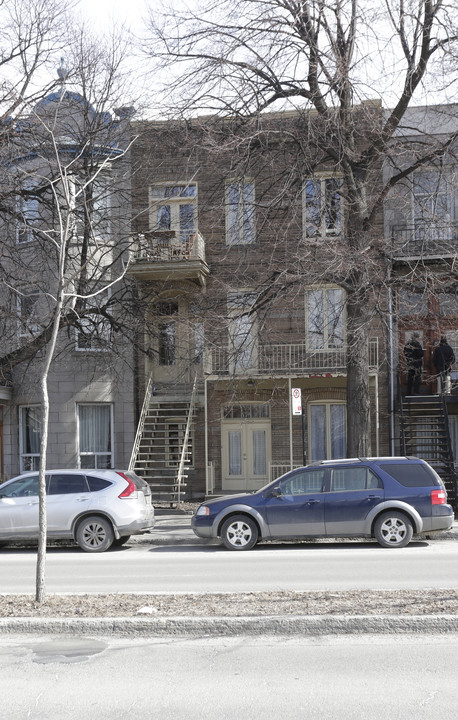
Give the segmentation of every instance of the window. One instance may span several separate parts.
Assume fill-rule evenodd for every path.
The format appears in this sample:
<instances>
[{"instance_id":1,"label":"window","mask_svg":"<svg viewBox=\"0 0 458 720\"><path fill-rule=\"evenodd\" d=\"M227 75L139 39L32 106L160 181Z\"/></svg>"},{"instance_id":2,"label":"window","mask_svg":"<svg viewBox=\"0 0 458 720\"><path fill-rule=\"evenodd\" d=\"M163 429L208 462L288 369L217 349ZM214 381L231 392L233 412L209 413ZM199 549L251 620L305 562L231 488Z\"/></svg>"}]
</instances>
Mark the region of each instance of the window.
<instances>
[{"instance_id":1,"label":"window","mask_svg":"<svg viewBox=\"0 0 458 720\"><path fill-rule=\"evenodd\" d=\"M39 292L34 289L22 291L18 297L18 333L19 337L29 337L38 334L40 327L38 321L38 314L37 310L38 306Z\"/></svg>"},{"instance_id":2,"label":"window","mask_svg":"<svg viewBox=\"0 0 458 720\"><path fill-rule=\"evenodd\" d=\"M344 403L323 403L309 404L309 440L310 446L309 450L311 462L328 459L335 459L344 458L346 454L346 407Z\"/></svg>"},{"instance_id":3,"label":"window","mask_svg":"<svg viewBox=\"0 0 458 720\"><path fill-rule=\"evenodd\" d=\"M77 493L87 493L89 490L85 476L81 474L56 474L54 473L49 476L48 495L70 494Z\"/></svg>"},{"instance_id":4,"label":"window","mask_svg":"<svg viewBox=\"0 0 458 720\"><path fill-rule=\"evenodd\" d=\"M78 408L79 450L79 466L84 469L89 468L101 469L113 467L113 452L112 447L113 429L112 406L107 404L90 404L86 405L80 404Z\"/></svg>"},{"instance_id":5,"label":"window","mask_svg":"<svg viewBox=\"0 0 458 720\"><path fill-rule=\"evenodd\" d=\"M183 184L171 184L155 185L150 188L150 199L151 203L150 226L151 230L167 233L172 233L181 244L189 244L197 229L197 184Z\"/></svg>"},{"instance_id":6,"label":"window","mask_svg":"<svg viewBox=\"0 0 458 720\"><path fill-rule=\"evenodd\" d=\"M240 404L227 405L223 407L223 419L238 419L240 418L246 420L250 419L253 420L269 418L270 416L270 409L268 404L257 404L254 403L250 404L246 404L238 405Z\"/></svg>"},{"instance_id":7,"label":"window","mask_svg":"<svg viewBox=\"0 0 458 720\"><path fill-rule=\"evenodd\" d=\"M380 480L369 468L361 467L352 467L332 469L331 484L331 491L339 491L341 492L374 489L383 487Z\"/></svg>"},{"instance_id":8,"label":"window","mask_svg":"<svg viewBox=\"0 0 458 720\"><path fill-rule=\"evenodd\" d=\"M39 185L39 178L29 178L22 184L22 192L18 207L19 223L17 233L17 240L19 243L28 242L34 239L34 230L37 226L39 221L39 197L37 193L37 189Z\"/></svg>"},{"instance_id":9,"label":"window","mask_svg":"<svg viewBox=\"0 0 458 720\"><path fill-rule=\"evenodd\" d=\"M306 291L306 331L307 345L309 349L334 349L341 348L344 344L344 291L340 288L314 288Z\"/></svg>"},{"instance_id":10,"label":"window","mask_svg":"<svg viewBox=\"0 0 458 720\"><path fill-rule=\"evenodd\" d=\"M96 238L106 238L110 235L111 197L109 188L110 184L110 179L101 175L89 182L85 182L84 178L74 176L73 189L73 205L76 218L76 230L79 235L83 235L86 229L90 230L90 234Z\"/></svg>"},{"instance_id":11,"label":"window","mask_svg":"<svg viewBox=\"0 0 458 720\"><path fill-rule=\"evenodd\" d=\"M23 478L13 482L1 490L0 497L31 497L38 496L39 490L39 480L38 475L34 475Z\"/></svg>"},{"instance_id":12,"label":"window","mask_svg":"<svg viewBox=\"0 0 458 720\"><path fill-rule=\"evenodd\" d=\"M401 484L406 487L427 487L435 485L439 485L439 481L432 469L426 465L410 463L412 464L390 464L384 463L380 465L382 470L391 476Z\"/></svg>"},{"instance_id":13,"label":"window","mask_svg":"<svg viewBox=\"0 0 458 720\"><path fill-rule=\"evenodd\" d=\"M318 493L323 491L323 487L325 476L325 469L318 469L316 470L309 470L299 472L281 481L280 485L283 495L298 495L312 493Z\"/></svg>"},{"instance_id":14,"label":"window","mask_svg":"<svg viewBox=\"0 0 458 720\"><path fill-rule=\"evenodd\" d=\"M230 292L228 295L228 314L230 321L229 333L230 345L230 350L232 361L232 367L234 371L248 370L256 367L257 361L257 339L256 318L252 311L252 307L254 303L255 296L252 292Z\"/></svg>"},{"instance_id":15,"label":"window","mask_svg":"<svg viewBox=\"0 0 458 720\"><path fill-rule=\"evenodd\" d=\"M108 319L101 313L96 311L80 318L79 327L76 332L76 350L81 351L96 351L109 350L111 345L111 325ZM109 290L103 290L91 296L86 302L91 303L94 308L102 309L108 302L110 295Z\"/></svg>"},{"instance_id":16,"label":"window","mask_svg":"<svg viewBox=\"0 0 458 720\"><path fill-rule=\"evenodd\" d=\"M176 320L178 316L178 302L162 302L156 304L155 311L158 316L158 357L159 365L164 366L171 366L176 364Z\"/></svg>"},{"instance_id":17,"label":"window","mask_svg":"<svg viewBox=\"0 0 458 720\"><path fill-rule=\"evenodd\" d=\"M451 204L451 198L443 172L435 170L416 172L413 177L413 190L415 235L417 240L429 239L434 240L451 240L451 226L450 222L452 209Z\"/></svg>"},{"instance_id":18,"label":"window","mask_svg":"<svg viewBox=\"0 0 458 720\"><path fill-rule=\"evenodd\" d=\"M399 315L403 316L418 315L427 315L428 311L426 294L422 289L418 292L414 292L404 289L400 289L398 293L398 305Z\"/></svg>"},{"instance_id":19,"label":"window","mask_svg":"<svg viewBox=\"0 0 458 720\"><path fill-rule=\"evenodd\" d=\"M34 470L38 470L40 466L41 423L41 411L40 406L25 406L19 408L19 424L20 470L23 472Z\"/></svg>"},{"instance_id":20,"label":"window","mask_svg":"<svg viewBox=\"0 0 458 720\"><path fill-rule=\"evenodd\" d=\"M255 243L255 223L254 200L254 183L251 181L233 181L226 186L226 242L228 245L247 244Z\"/></svg>"},{"instance_id":21,"label":"window","mask_svg":"<svg viewBox=\"0 0 458 720\"><path fill-rule=\"evenodd\" d=\"M458 292L454 290L450 292L445 292L439 293L439 305L440 315L453 317L458 316Z\"/></svg>"},{"instance_id":22,"label":"window","mask_svg":"<svg viewBox=\"0 0 458 720\"><path fill-rule=\"evenodd\" d=\"M306 180L304 187L304 199L305 231L306 237L313 237L339 234L341 230L341 192L342 180L335 178L317 178Z\"/></svg>"}]
</instances>

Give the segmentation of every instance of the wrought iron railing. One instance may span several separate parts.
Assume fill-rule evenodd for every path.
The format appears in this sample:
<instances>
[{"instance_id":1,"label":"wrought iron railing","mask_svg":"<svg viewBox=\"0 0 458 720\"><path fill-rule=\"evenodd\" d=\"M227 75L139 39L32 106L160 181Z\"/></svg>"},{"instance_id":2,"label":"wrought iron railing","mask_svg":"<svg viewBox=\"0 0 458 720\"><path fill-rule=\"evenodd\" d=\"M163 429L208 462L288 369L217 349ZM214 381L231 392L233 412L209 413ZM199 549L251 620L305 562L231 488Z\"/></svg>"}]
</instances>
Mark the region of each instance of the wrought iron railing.
<instances>
[{"instance_id":1,"label":"wrought iron railing","mask_svg":"<svg viewBox=\"0 0 458 720\"><path fill-rule=\"evenodd\" d=\"M458 252L458 222L438 223L417 223L413 225L396 225L391 228L392 246L392 256L396 258L434 258L455 256Z\"/></svg>"},{"instance_id":2,"label":"wrought iron railing","mask_svg":"<svg viewBox=\"0 0 458 720\"><path fill-rule=\"evenodd\" d=\"M171 231L151 231L138 235L134 252L134 262L174 262L182 260L198 260L205 261L205 242L203 236L198 232L182 233L184 232L169 230Z\"/></svg>"},{"instance_id":3,"label":"wrought iron railing","mask_svg":"<svg viewBox=\"0 0 458 720\"><path fill-rule=\"evenodd\" d=\"M239 375L278 374L282 373L291 374L299 373L304 374L346 374L347 358L348 354L346 346L318 350L308 348L304 342L295 344L274 344L253 346L250 351L239 354L227 347L215 347L208 349L205 355L204 369L207 374L218 375ZM371 338L369 342L369 371L377 371L379 366L378 349L378 338Z\"/></svg>"}]
</instances>

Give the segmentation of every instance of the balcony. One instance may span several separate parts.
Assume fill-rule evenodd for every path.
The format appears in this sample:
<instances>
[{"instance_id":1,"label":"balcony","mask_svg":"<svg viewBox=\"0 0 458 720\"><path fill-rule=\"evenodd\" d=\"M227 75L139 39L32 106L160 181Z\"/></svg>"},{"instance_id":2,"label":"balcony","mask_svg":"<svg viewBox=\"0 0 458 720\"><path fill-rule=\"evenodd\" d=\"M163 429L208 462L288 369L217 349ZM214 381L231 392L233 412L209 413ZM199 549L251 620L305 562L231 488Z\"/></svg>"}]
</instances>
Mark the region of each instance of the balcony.
<instances>
[{"instance_id":1,"label":"balcony","mask_svg":"<svg viewBox=\"0 0 458 720\"><path fill-rule=\"evenodd\" d=\"M8 372L3 374L0 378L0 405L4 401L9 401L12 397L13 386L11 377L11 373Z\"/></svg>"},{"instance_id":2,"label":"balcony","mask_svg":"<svg viewBox=\"0 0 458 720\"><path fill-rule=\"evenodd\" d=\"M248 354L246 351L238 355L228 348L213 348L206 352L204 370L208 375L223 376L279 376L283 375L304 376L327 376L346 375L347 350L343 347L337 349L316 350L308 349L305 343L296 344L279 344L259 345ZM378 353L378 338L371 338L369 342L369 372L374 373L378 371L379 364Z\"/></svg>"},{"instance_id":3,"label":"balcony","mask_svg":"<svg viewBox=\"0 0 458 720\"><path fill-rule=\"evenodd\" d=\"M402 225L393 226L391 230L392 244L392 258L401 261L430 261L446 259L455 257L458 251L458 222L448 223L418 223L412 226Z\"/></svg>"},{"instance_id":4,"label":"balcony","mask_svg":"<svg viewBox=\"0 0 458 720\"><path fill-rule=\"evenodd\" d=\"M152 231L137 236L133 252L133 257L127 273L141 280L190 280L204 287L210 271L205 259L205 241L201 234L197 232L186 234L171 230L165 231Z\"/></svg>"}]
</instances>

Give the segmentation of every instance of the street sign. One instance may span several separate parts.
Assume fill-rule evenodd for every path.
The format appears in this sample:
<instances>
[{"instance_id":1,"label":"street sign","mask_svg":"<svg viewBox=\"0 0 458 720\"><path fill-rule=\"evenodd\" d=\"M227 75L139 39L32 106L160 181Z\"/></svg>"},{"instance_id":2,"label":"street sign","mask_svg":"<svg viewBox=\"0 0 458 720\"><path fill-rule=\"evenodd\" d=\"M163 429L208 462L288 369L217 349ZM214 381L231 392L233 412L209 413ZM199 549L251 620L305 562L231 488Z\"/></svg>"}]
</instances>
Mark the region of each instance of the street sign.
<instances>
[{"instance_id":1,"label":"street sign","mask_svg":"<svg viewBox=\"0 0 458 720\"><path fill-rule=\"evenodd\" d=\"M292 388L292 415L302 415L302 410L301 389L299 388Z\"/></svg>"}]
</instances>

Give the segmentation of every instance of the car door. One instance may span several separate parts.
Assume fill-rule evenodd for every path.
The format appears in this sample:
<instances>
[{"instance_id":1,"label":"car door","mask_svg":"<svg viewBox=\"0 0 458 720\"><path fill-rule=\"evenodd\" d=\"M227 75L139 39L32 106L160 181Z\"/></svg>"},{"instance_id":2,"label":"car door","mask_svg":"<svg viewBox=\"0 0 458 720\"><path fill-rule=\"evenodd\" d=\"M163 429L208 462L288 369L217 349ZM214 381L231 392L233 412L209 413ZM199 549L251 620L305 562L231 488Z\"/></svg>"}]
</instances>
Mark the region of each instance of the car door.
<instances>
[{"instance_id":1,"label":"car door","mask_svg":"<svg viewBox=\"0 0 458 720\"><path fill-rule=\"evenodd\" d=\"M51 473L48 482L47 505L47 518L48 532L57 534L61 532L70 531L73 520L79 513L90 507L91 496L85 475L81 473Z\"/></svg>"},{"instance_id":2,"label":"car door","mask_svg":"<svg viewBox=\"0 0 458 720\"><path fill-rule=\"evenodd\" d=\"M309 468L293 472L281 479L274 487L278 489L266 499L266 518L272 536L279 537L294 537L320 535L324 535L325 531L324 514L324 493L323 493L326 470L321 468Z\"/></svg>"},{"instance_id":3,"label":"car door","mask_svg":"<svg viewBox=\"0 0 458 720\"><path fill-rule=\"evenodd\" d=\"M38 533L39 513L38 482L38 474L35 474L20 478L6 485L0 489L0 535L9 536L16 536L32 535Z\"/></svg>"},{"instance_id":4,"label":"car door","mask_svg":"<svg viewBox=\"0 0 458 720\"><path fill-rule=\"evenodd\" d=\"M384 490L382 481L370 468L359 466L346 466L331 469L330 488L325 499L325 523L327 535L356 535L364 531L366 518L374 506L384 501Z\"/></svg>"}]
</instances>

